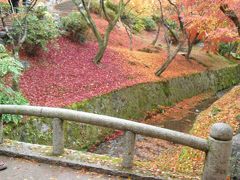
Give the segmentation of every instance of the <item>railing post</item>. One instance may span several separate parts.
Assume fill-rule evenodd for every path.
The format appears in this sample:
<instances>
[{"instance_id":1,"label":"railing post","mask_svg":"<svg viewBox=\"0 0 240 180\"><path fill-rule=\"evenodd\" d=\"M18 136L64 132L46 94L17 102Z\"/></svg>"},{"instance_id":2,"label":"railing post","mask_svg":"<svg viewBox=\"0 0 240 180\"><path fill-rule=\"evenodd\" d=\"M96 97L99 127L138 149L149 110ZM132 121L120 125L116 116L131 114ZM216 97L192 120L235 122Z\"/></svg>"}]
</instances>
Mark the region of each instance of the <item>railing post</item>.
<instances>
[{"instance_id":1,"label":"railing post","mask_svg":"<svg viewBox=\"0 0 240 180\"><path fill-rule=\"evenodd\" d=\"M136 135L135 133L128 131L126 131L125 136L125 150L123 154L123 158L122 165L123 168L131 168L133 166L134 150Z\"/></svg>"},{"instance_id":2,"label":"railing post","mask_svg":"<svg viewBox=\"0 0 240 180\"><path fill-rule=\"evenodd\" d=\"M210 136L208 140L209 142L209 150L206 157L204 169L203 174L203 180L226 180L228 174L230 162L230 158L232 149L232 141L233 133L232 128L228 125L224 123L216 123L211 127Z\"/></svg>"},{"instance_id":3,"label":"railing post","mask_svg":"<svg viewBox=\"0 0 240 180\"><path fill-rule=\"evenodd\" d=\"M0 144L4 143L3 142L3 134L4 136L3 127L3 123L2 116L0 113Z\"/></svg>"},{"instance_id":4,"label":"railing post","mask_svg":"<svg viewBox=\"0 0 240 180\"><path fill-rule=\"evenodd\" d=\"M53 155L60 155L64 153L64 132L63 125L64 121L58 118L54 118L53 121Z\"/></svg>"}]
</instances>

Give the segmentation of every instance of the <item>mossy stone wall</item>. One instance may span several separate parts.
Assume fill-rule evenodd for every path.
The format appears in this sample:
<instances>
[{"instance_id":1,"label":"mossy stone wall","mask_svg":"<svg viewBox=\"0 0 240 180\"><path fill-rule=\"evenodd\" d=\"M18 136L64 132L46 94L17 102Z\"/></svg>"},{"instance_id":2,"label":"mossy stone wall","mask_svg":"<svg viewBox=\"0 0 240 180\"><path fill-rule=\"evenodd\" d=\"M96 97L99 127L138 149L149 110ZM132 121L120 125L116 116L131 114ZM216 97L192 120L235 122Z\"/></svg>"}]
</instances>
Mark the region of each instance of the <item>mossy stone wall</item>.
<instances>
[{"instance_id":1,"label":"mossy stone wall","mask_svg":"<svg viewBox=\"0 0 240 180\"><path fill-rule=\"evenodd\" d=\"M240 65L234 65L229 67L213 71L198 73L182 77L173 78L165 81L153 82L139 84L111 92L107 94L77 103L67 107L68 108L83 111L107 115L133 120L137 120L144 117L146 111L149 111L155 108L159 105L170 105L182 100L210 90L216 92L230 87L240 82ZM32 117L31 120L17 126L9 125L5 127L5 134L8 138L20 141L50 145L52 140L52 128L51 121L52 120ZM82 149L87 149L93 145L102 141L106 135L111 133L112 130L89 125L65 122L65 147L79 150Z\"/></svg>"},{"instance_id":2,"label":"mossy stone wall","mask_svg":"<svg viewBox=\"0 0 240 180\"><path fill-rule=\"evenodd\" d=\"M210 90L216 92L230 87L240 82L240 65L234 65L229 67L213 71L209 71L190 75L182 77L173 78L168 80L163 81L155 82L144 83L114 91L110 93L77 103L70 106L67 108L83 111L107 115L128 119L138 119L143 117L146 111L149 111L155 108L159 105L170 105L172 104Z\"/></svg>"}]
</instances>

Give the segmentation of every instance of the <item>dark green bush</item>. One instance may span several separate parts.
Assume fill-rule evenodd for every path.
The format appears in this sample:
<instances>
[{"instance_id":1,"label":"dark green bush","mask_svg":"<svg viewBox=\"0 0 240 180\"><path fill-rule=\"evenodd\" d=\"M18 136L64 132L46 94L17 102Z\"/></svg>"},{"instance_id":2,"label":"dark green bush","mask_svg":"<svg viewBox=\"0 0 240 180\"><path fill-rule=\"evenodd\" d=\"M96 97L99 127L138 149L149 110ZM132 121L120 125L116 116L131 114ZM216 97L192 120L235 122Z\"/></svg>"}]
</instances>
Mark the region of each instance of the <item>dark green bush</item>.
<instances>
[{"instance_id":1,"label":"dark green bush","mask_svg":"<svg viewBox=\"0 0 240 180\"><path fill-rule=\"evenodd\" d=\"M101 10L99 0L92 0L91 3L90 8L90 12L97 14L101 14ZM89 1L86 1L86 5L88 2Z\"/></svg>"},{"instance_id":2,"label":"dark green bush","mask_svg":"<svg viewBox=\"0 0 240 180\"><path fill-rule=\"evenodd\" d=\"M154 15L156 14L152 15L152 19L154 20L156 24L160 22L161 19L159 15Z\"/></svg>"},{"instance_id":3,"label":"dark green bush","mask_svg":"<svg viewBox=\"0 0 240 180\"><path fill-rule=\"evenodd\" d=\"M132 29L134 33L138 33L144 30L145 28L143 20L134 13L130 12L126 12L126 10L121 17L122 22L128 26Z\"/></svg>"},{"instance_id":4,"label":"dark green bush","mask_svg":"<svg viewBox=\"0 0 240 180\"><path fill-rule=\"evenodd\" d=\"M82 43L84 43L86 39L86 31L88 30L88 26L86 22L83 18L79 12L72 12L67 16L62 18L61 20L63 28L66 32L67 35L71 40L76 41Z\"/></svg>"},{"instance_id":5,"label":"dark green bush","mask_svg":"<svg viewBox=\"0 0 240 180\"><path fill-rule=\"evenodd\" d=\"M17 80L20 75L23 68L22 64L17 60L10 56L9 55L3 45L0 45L0 104L27 104L27 100L24 98L20 92L13 91L5 82L5 78L10 75L13 78ZM4 114L1 119L5 122L13 122L17 123L21 118L21 116Z\"/></svg>"},{"instance_id":6,"label":"dark green bush","mask_svg":"<svg viewBox=\"0 0 240 180\"><path fill-rule=\"evenodd\" d=\"M22 27L22 23L23 25L26 20L27 22L27 35L26 39L23 44L23 47L26 52L32 55L35 55L37 49L41 48L46 49L46 46L49 41L54 39L59 35L59 31L57 23L56 24L54 20L50 13L40 7L35 10L25 17L26 16L19 16L14 19L12 25L11 35L16 39L21 36L24 32L24 28Z\"/></svg>"},{"instance_id":7,"label":"dark green bush","mask_svg":"<svg viewBox=\"0 0 240 180\"><path fill-rule=\"evenodd\" d=\"M146 17L142 18L144 25L146 31L155 31L156 30L156 26L157 26L155 21L150 17Z\"/></svg>"},{"instance_id":8,"label":"dark green bush","mask_svg":"<svg viewBox=\"0 0 240 180\"><path fill-rule=\"evenodd\" d=\"M145 29L145 25L143 20L140 18L136 18L134 23L133 26L133 30L138 33L144 30Z\"/></svg>"},{"instance_id":9,"label":"dark green bush","mask_svg":"<svg viewBox=\"0 0 240 180\"><path fill-rule=\"evenodd\" d=\"M176 22L170 19L166 19L168 20L165 20L165 22L172 30L176 30L178 27L178 26Z\"/></svg>"},{"instance_id":10,"label":"dark green bush","mask_svg":"<svg viewBox=\"0 0 240 180\"><path fill-rule=\"evenodd\" d=\"M116 14L113 10L109 9L106 9L107 14L110 19L110 20L114 20L115 16L116 18Z\"/></svg>"},{"instance_id":11,"label":"dark green bush","mask_svg":"<svg viewBox=\"0 0 240 180\"><path fill-rule=\"evenodd\" d=\"M111 10L115 12L116 13L118 13L118 5L114 3L113 3L109 0L106 2L106 7Z\"/></svg>"},{"instance_id":12,"label":"dark green bush","mask_svg":"<svg viewBox=\"0 0 240 180\"><path fill-rule=\"evenodd\" d=\"M240 55L237 50L238 50L238 47L240 43L236 42L231 42L233 43L221 43L219 46L218 52L223 56L228 56L232 55L233 57L237 59L240 58Z\"/></svg>"},{"instance_id":13,"label":"dark green bush","mask_svg":"<svg viewBox=\"0 0 240 180\"><path fill-rule=\"evenodd\" d=\"M10 12L10 7L9 3L0 2L0 6L2 13Z\"/></svg>"}]
</instances>

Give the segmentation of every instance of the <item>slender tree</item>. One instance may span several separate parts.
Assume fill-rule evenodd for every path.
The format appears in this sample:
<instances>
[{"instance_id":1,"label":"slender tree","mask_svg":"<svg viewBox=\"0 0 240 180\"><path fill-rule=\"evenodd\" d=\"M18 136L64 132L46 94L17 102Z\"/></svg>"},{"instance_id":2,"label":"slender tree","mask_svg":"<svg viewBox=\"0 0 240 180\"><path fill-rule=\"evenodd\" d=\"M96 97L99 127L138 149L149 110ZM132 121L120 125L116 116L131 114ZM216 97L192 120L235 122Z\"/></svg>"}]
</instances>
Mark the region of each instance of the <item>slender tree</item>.
<instances>
[{"instance_id":1,"label":"slender tree","mask_svg":"<svg viewBox=\"0 0 240 180\"><path fill-rule=\"evenodd\" d=\"M161 0L159 0L161 16L161 22L163 26L164 31L164 35L167 46L167 58L166 60L160 68L155 72L156 76L160 76L167 68L169 66L183 46L186 40L186 30L184 26L184 23L181 16L180 11L176 4L175 4L170 0L168 0L169 3L173 8L177 15L177 17L179 24L181 34L182 35L178 37L176 36L178 44L176 48L175 46L174 50L171 49L172 43L172 42L168 34L169 31L171 33L170 29L166 22L163 12L162 4Z\"/></svg>"},{"instance_id":2,"label":"slender tree","mask_svg":"<svg viewBox=\"0 0 240 180\"><path fill-rule=\"evenodd\" d=\"M85 1L84 0L76 1L78 0L73 0L74 3L77 7L79 11L85 20L88 24L88 25L91 29L98 42L98 51L93 61L97 64L100 63L108 44L110 34L116 25L119 20L122 13L126 6L130 1L131 0L124 2L124 0L120 0L118 4L118 10L113 20L111 20L108 16L106 9L104 0L100 0L100 7L103 12L104 15L106 20L108 21L108 25L105 31L103 37L101 34L94 21L92 17L89 9L86 5Z\"/></svg>"},{"instance_id":3,"label":"slender tree","mask_svg":"<svg viewBox=\"0 0 240 180\"><path fill-rule=\"evenodd\" d=\"M28 1L28 3L25 3L23 7L23 11L20 11L14 10L14 8L10 0L11 13L1 11L1 18L2 24L7 36L9 39L12 46L12 52L15 59L19 60L19 51L21 48L27 37L28 25L27 18L30 13L36 4L37 2L37 0L31 0L33 1ZM18 27L20 27L20 30L17 31L19 32L17 35L10 32L12 32L6 24L6 18L9 16L14 16L14 20L17 24L18 22ZM23 20L19 21L21 20L18 18L22 18Z\"/></svg>"},{"instance_id":4,"label":"slender tree","mask_svg":"<svg viewBox=\"0 0 240 180\"><path fill-rule=\"evenodd\" d=\"M37 0L31 0L33 1L28 1L28 3L24 3L23 9L25 9L22 12L14 9L14 8L12 4L10 0L11 13L7 12L0 11L0 14L3 27L9 40L12 47L12 52L13 56L16 60L20 60L19 57L19 52L21 48L27 37L28 25L27 18L30 13L36 4L37 2ZM16 23L18 23L20 30L17 31L20 33L16 34L13 34L6 24L6 18L11 15L14 16L14 19ZM14 91L18 91L19 90L18 83L18 77L12 79L12 88ZM22 18L23 16L23 20L21 22L19 18Z\"/></svg>"}]
</instances>

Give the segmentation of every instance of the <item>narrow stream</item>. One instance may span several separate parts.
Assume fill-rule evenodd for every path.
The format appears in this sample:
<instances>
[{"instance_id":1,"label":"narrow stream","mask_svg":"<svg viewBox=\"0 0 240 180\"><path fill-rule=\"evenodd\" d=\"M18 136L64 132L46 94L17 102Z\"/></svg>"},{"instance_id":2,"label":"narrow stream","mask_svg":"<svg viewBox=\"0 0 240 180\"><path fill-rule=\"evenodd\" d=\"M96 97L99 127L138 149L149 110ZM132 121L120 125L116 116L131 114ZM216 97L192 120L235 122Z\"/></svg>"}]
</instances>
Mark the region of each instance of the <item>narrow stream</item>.
<instances>
[{"instance_id":1,"label":"narrow stream","mask_svg":"<svg viewBox=\"0 0 240 180\"><path fill-rule=\"evenodd\" d=\"M189 114L181 119L182 120L175 120L167 119L157 125L157 126L177 131L182 132L188 133L191 130L196 118L198 115L200 113L209 107L218 99L224 95L229 89L220 92L207 99L202 101L196 105L193 109L190 109ZM137 135L136 142L136 153L137 159L150 160L154 158L158 155L165 149L170 147L171 149L172 144L168 142L162 140L141 136L142 135ZM124 150L124 136L120 136L117 138L103 143L98 146L94 152L94 153L101 154L106 154L110 156L119 157L121 156Z\"/></svg>"}]
</instances>

